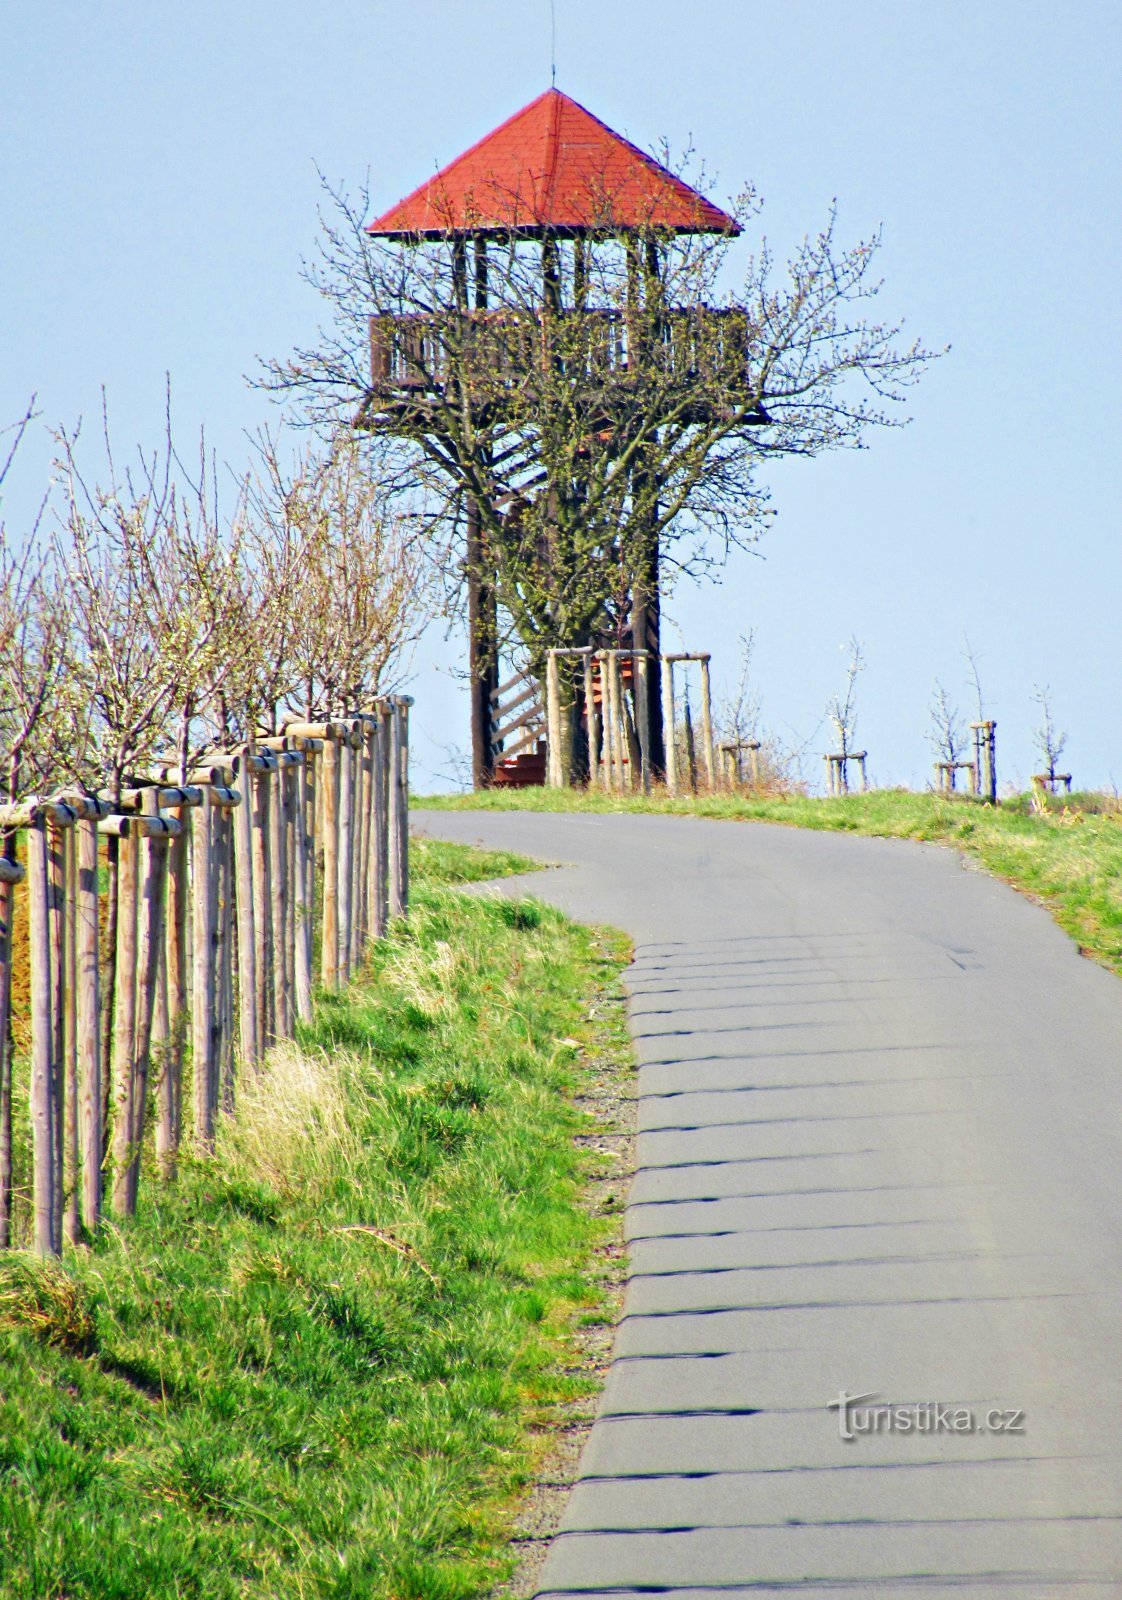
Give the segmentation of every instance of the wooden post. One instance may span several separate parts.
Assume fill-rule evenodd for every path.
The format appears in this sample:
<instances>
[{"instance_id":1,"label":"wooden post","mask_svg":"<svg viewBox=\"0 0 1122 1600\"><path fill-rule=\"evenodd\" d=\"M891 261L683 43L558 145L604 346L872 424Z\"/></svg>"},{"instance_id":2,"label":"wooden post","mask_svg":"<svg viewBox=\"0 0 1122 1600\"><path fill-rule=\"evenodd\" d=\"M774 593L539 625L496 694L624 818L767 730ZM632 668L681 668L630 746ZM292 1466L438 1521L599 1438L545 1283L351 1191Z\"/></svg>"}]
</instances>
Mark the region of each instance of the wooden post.
<instances>
[{"instance_id":1,"label":"wooden post","mask_svg":"<svg viewBox=\"0 0 1122 1600\"><path fill-rule=\"evenodd\" d=\"M126 1214L136 1214L141 1158L147 1110L147 1087L150 1068L155 1001L164 936L164 894L168 860L169 838L154 836L135 840L138 847L138 891L137 988L135 1006L134 1070L130 1112L131 1116L122 1208ZM142 802L144 816L158 817L159 798L157 789L147 789Z\"/></svg>"},{"instance_id":2,"label":"wooden post","mask_svg":"<svg viewBox=\"0 0 1122 1600\"><path fill-rule=\"evenodd\" d=\"M228 1114L233 1112L235 1100L234 1012L233 961L235 938L234 898L233 819L231 808L225 806L215 811L216 925L216 1072L218 1097L222 1110Z\"/></svg>"},{"instance_id":3,"label":"wooden post","mask_svg":"<svg viewBox=\"0 0 1122 1600\"><path fill-rule=\"evenodd\" d=\"M364 868L364 808L366 796L365 753L366 730L364 722L360 722L360 729L352 736L352 781L351 868L351 932L349 950L349 968L352 975L359 969L365 944L363 901Z\"/></svg>"},{"instance_id":4,"label":"wooden post","mask_svg":"<svg viewBox=\"0 0 1122 1600\"><path fill-rule=\"evenodd\" d=\"M217 1099L217 1082L213 1021L217 1004L215 958L217 908L216 877L214 866L214 809L210 788L205 788L202 805L193 812L192 871L193 910L192 991L193 1106L193 1134L196 1148L207 1151L213 1146Z\"/></svg>"},{"instance_id":5,"label":"wooden post","mask_svg":"<svg viewBox=\"0 0 1122 1600\"><path fill-rule=\"evenodd\" d=\"M389 860L390 870L389 910L392 917L404 917L408 911L408 818L406 705L401 696L392 700L389 788Z\"/></svg>"},{"instance_id":6,"label":"wooden post","mask_svg":"<svg viewBox=\"0 0 1122 1600\"><path fill-rule=\"evenodd\" d=\"M324 988L334 989L338 984L338 836L339 780L338 741L334 736L325 740L323 755L323 780L321 786L321 816L323 863L323 906L321 930L321 977Z\"/></svg>"},{"instance_id":7,"label":"wooden post","mask_svg":"<svg viewBox=\"0 0 1122 1600\"><path fill-rule=\"evenodd\" d=\"M710 673L708 656L702 655L699 661L701 684L701 732L708 787L711 792L717 787L715 754L713 740Z\"/></svg>"},{"instance_id":8,"label":"wooden post","mask_svg":"<svg viewBox=\"0 0 1122 1600\"><path fill-rule=\"evenodd\" d=\"M358 847L356 851L357 878L359 910L358 914L357 945L354 955L356 966L361 959L370 936L371 916L371 861L373 794L373 746L376 735L376 720L364 715L362 721L360 774L361 780L360 791Z\"/></svg>"},{"instance_id":9,"label":"wooden post","mask_svg":"<svg viewBox=\"0 0 1122 1600\"><path fill-rule=\"evenodd\" d=\"M297 1011L296 977L298 926L298 901L302 901L302 887L299 876L301 860L300 838L303 822L301 796L302 791L301 778L305 762L302 752L290 751L288 770L284 775L284 790L287 878L285 944L286 984L288 997L288 1034L294 1036Z\"/></svg>"},{"instance_id":10,"label":"wooden post","mask_svg":"<svg viewBox=\"0 0 1122 1600\"><path fill-rule=\"evenodd\" d=\"M138 834L130 832L121 839L119 863L117 921L116 982L112 1078L113 1125L112 1134L113 1176L111 1195L112 1208L118 1215L127 1213L128 1176L134 1115L133 1110L136 1057L136 995L138 952L137 943L137 911L140 840Z\"/></svg>"},{"instance_id":11,"label":"wooden post","mask_svg":"<svg viewBox=\"0 0 1122 1600\"><path fill-rule=\"evenodd\" d=\"M248 758L254 752L251 743L242 747L239 758L239 773L242 791L242 804L233 811L235 896L237 928L239 1039L242 1062L250 1068L255 1067L260 1058L261 1049L258 1031L254 896L253 891L253 868L254 782Z\"/></svg>"},{"instance_id":12,"label":"wooden post","mask_svg":"<svg viewBox=\"0 0 1122 1600\"><path fill-rule=\"evenodd\" d=\"M172 840L168 849L168 879L165 944L168 1020L168 1037L159 1089L159 1110L155 1139L158 1166L162 1177L168 1181L175 1177L182 1129L182 1080L189 1012L188 937L190 822L191 810L181 806L179 810L180 832Z\"/></svg>"},{"instance_id":13,"label":"wooden post","mask_svg":"<svg viewBox=\"0 0 1122 1600\"><path fill-rule=\"evenodd\" d=\"M605 761L607 772L607 790L617 792L622 788L623 766L616 665L617 652L609 649L601 653L602 670Z\"/></svg>"},{"instance_id":14,"label":"wooden post","mask_svg":"<svg viewBox=\"0 0 1122 1600\"><path fill-rule=\"evenodd\" d=\"M650 792L652 776L649 666L650 660L649 653L645 648L632 653L637 732L640 756L640 785L644 795Z\"/></svg>"},{"instance_id":15,"label":"wooden post","mask_svg":"<svg viewBox=\"0 0 1122 1600\"><path fill-rule=\"evenodd\" d=\"M554 788L563 787L562 733L561 720L559 663L556 649L547 650L546 672L547 753L548 757L547 774L547 786Z\"/></svg>"},{"instance_id":16,"label":"wooden post","mask_svg":"<svg viewBox=\"0 0 1122 1600\"><path fill-rule=\"evenodd\" d=\"M397 773L400 788L398 845L401 915L408 916L410 883L409 835L409 716L412 700L407 697L399 697L397 705L399 728L399 745Z\"/></svg>"},{"instance_id":17,"label":"wooden post","mask_svg":"<svg viewBox=\"0 0 1122 1600\"><path fill-rule=\"evenodd\" d=\"M312 999L313 925L314 903L314 816L315 750L309 742L304 751L305 760L296 770L296 868L294 982L297 1013L301 1021L310 1022L313 1014Z\"/></svg>"},{"instance_id":18,"label":"wooden post","mask_svg":"<svg viewBox=\"0 0 1122 1600\"><path fill-rule=\"evenodd\" d=\"M353 866L353 800L354 758L350 732L340 741L338 755L339 767L337 895L338 913L338 976L341 986L350 980L350 947L352 912Z\"/></svg>"},{"instance_id":19,"label":"wooden post","mask_svg":"<svg viewBox=\"0 0 1122 1600\"><path fill-rule=\"evenodd\" d=\"M674 701L673 663L664 655L661 661L661 689L666 786L669 794L674 795L678 792L676 725Z\"/></svg>"},{"instance_id":20,"label":"wooden post","mask_svg":"<svg viewBox=\"0 0 1122 1600\"><path fill-rule=\"evenodd\" d=\"M65 829L53 820L48 827L49 920L51 952L51 1006L54 1037L52 1044L52 1104L53 1128L52 1151L55 1169L53 1184L53 1235L56 1251L61 1251L63 1239L65 1140L66 1040L65 998L66 968L66 920Z\"/></svg>"},{"instance_id":21,"label":"wooden post","mask_svg":"<svg viewBox=\"0 0 1122 1600\"><path fill-rule=\"evenodd\" d=\"M697 794L697 764L690 703L687 694L684 700L683 719L686 764L689 790L691 794Z\"/></svg>"},{"instance_id":22,"label":"wooden post","mask_svg":"<svg viewBox=\"0 0 1122 1600\"><path fill-rule=\"evenodd\" d=\"M273 1041L273 975L270 906L271 852L270 848L271 766L258 767L259 758L247 758L247 765L257 769L246 775L247 790L252 784L253 814L251 833L252 847L257 1036L259 1058Z\"/></svg>"},{"instance_id":23,"label":"wooden post","mask_svg":"<svg viewBox=\"0 0 1122 1600\"><path fill-rule=\"evenodd\" d=\"M55 1162L53 1146L54 1124L52 1106L52 1051L54 1040L49 909L48 849L44 823L33 823L27 829L27 876L29 923L29 952L31 1003L31 1067L30 1112L33 1152L32 1198L33 1212L33 1247L41 1257L57 1253L53 1227Z\"/></svg>"},{"instance_id":24,"label":"wooden post","mask_svg":"<svg viewBox=\"0 0 1122 1600\"><path fill-rule=\"evenodd\" d=\"M12 979L12 942L15 907L14 887L25 875L15 858L16 834L14 827L3 831L3 850L0 856L0 1249L11 1248L12 1242L13 1137L12 1118L12 1055L10 1030Z\"/></svg>"},{"instance_id":25,"label":"wooden post","mask_svg":"<svg viewBox=\"0 0 1122 1600\"><path fill-rule=\"evenodd\" d=\"M271 1035L274 1040L284 1039L288 1033L289 996L286 990L287 970L284 951L284 937L286 917L287 865L287 842L284 825L284 765L280 764L270 773L271 788L269 804L269 878L266 890L267 895L270 957L272 969L272 996Z\"/></svg>"},{"instance_id":26,"label":"wooden post","mask_svg":"<svg viewBox=\"0 0 1122 1600\"><path fill-rule=\"evenodd\" d=\"M63 834L65 899L64 904L64 959L63 968L64 1048L64 1161L63 1174L64 1198L63 1235L70 1244L77 1244L81 1237L77 983L77 840L74 826L69 826Z\"/></svg>"},{"instance_id":27,"label":"wooden post","mask_svg":"<svg viewBox=\"0 0 1122 1600\"><path fill-rule=\"evenodd\" d=\"M389 911L389 789L392 736L391 729L391 712L387 703L383 701L378 704L378 733L375 751L374 818L375 897L374 902L374 929L376 937L384 938L387 930Z\"/></svg>"},{"instance_id":28,"label":"wooden post","mask_svg":"<svg viewBox=\"0 0 1122 1600\"><path fill-rule=\"evenodd\" d=\"M599 726L600 720L595 703L595 654L591 650L585 655L583 665L588 754L589 786L593 790L600 786L601 778L599 743Z\"/></svg>"},{"instance_id":29,"label":"wooden post","mask_svg":"<svg viewBox=\"0 0 1122 1600\"><path fill-rule=\"evenodd\" d=\"M80 819L76 825L76 872L74 882L76 994L77 1109L80 1149L80 1220L88 1235L96 1233L101 1221L102 1176L101 1057L100 1046L99 879L97 817Z\"/></svg>"}]
</instances>

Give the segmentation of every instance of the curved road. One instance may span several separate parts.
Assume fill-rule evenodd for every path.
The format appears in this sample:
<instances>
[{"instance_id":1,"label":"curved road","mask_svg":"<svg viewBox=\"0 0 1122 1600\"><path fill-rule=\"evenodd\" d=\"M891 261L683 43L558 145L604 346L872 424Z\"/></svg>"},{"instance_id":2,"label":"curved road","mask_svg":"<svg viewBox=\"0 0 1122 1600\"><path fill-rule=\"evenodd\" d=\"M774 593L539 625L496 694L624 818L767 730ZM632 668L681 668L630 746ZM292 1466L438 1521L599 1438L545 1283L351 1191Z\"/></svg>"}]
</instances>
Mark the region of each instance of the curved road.
<instances>
[{"instance_id":1,"label":"curved road","mask_svg":"<svg viewBox=\"0 0 1122 1600\"><path fill-rule=\"evenodd\" d=\"M775 827L647 816L418 813L414 821L429 834L514 849L567 866L503 885L630 931L637 949L627 980L641 1075L638 1163L627 1212L631 1273L612 1368L563 1526L548 1555L540 1593L551 1596L668 1593L677 1599L764 1594L1080 1597L1122 1595L1122 983L1082 958L1043 911L940 848ZM871 1397L844 1412L828 1404L843 1393Z\"/></svg>"}]
</instances>

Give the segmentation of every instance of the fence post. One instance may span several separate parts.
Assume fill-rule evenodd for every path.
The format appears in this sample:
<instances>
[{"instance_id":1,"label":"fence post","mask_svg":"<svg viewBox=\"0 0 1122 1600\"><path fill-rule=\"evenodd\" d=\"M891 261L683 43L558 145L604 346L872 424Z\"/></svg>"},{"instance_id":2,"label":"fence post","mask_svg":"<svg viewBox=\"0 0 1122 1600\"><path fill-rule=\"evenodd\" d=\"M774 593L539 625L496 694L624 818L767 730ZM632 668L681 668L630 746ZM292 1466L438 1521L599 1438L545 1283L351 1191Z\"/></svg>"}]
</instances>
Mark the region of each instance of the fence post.
<instances>
[{"instance_id":1,"label":"fence post","mask_svg":"<svg viewBox=\"0 0 1122 1600\"><path fill-rule=\"evenodd\" d=\"M30 1104L33 1150L33 1246L41 1257L57 1253L53 1229L53 1192L55 1168L53 1147L52 1076L53 1025L49 912L48 852L44 823L34 820L27 830L27 870L31 996L31 1073Z\"/></svg>"},{"instance_id":2,"label":"fence post","mask_svg":"<svg viewBox=\"0 0 1122 1600\"><path fill-rule=\"evenodd\" d=\"M102 1161L100 1014L98 842L97 817L80 819L76 825L76 875L74 879L76 983L77 1114L81 1156L80 1219L88 1234L94 1234L101 1223Z\"/></svg>"},{"instance_id":3,"label":"fence post","mask_svg":"<svg viewBox=\"0 0 1122 1600\"><path fill-rule=\"evenodd\" d=\"M147 1107L147 1087L150 1065L155 995L164 930L163 921L168 842L167 837L145 836L136 841L138 863L142 863L144 873L138 883L137 988L133 1082L130 1110L129 1145L124 1187L123 1208L126 1214L135 1214L137 1203L141 1155ZM142 804L143 815L155 819L159 817L158 789L145 789Z\"/></svg>"}]
</instances>

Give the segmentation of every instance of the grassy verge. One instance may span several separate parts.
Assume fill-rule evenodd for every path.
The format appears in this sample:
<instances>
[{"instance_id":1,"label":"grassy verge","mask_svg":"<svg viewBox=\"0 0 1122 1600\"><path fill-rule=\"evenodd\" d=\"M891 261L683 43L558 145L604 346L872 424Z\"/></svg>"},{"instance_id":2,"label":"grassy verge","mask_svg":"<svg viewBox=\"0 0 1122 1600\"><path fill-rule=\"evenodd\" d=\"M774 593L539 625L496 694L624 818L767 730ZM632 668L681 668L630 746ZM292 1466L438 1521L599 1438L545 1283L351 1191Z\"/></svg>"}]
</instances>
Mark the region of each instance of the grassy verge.
<instances>
[{"instance_id":1,"label":"grassy verge","mask_svg":"<svg viewBox=\"0 0 1122 1600\"><path fill-rule=\"evenodd\" d=\"M484 1592L508 1573L510 1520L552 1420L594 1386L573 1353L573 1321L604 1317L593 1265L615 1223L611 1192L591 1211L581 1193L604 1165L580 1137L593 1124L573 1101L594 1071L626 1069L626 1030L614 994L624 951L615 937L576 927L538 904L461 896L446 885L526 865L445 845L422 845L410 928L397 930L347 996L321 998L316 1023L246 1090L212 1160L187 1162L176 1186L145 1183L142 1216L52 1268L15 1255L0 1265L0 1593L23 1600L224 1600L249 1596L449 1600Z\"/></svg>"},{"instance_id":2,"label":"grassy verge","mask_svg":"<svg viewBox=\"0 0 1122 1600\"><path fill-rule=\"evenodd\" d=\"M964 799L950 800L933 795L887 790L835 799L777 795L759 798L725 794L681 798L608 795L538 789L417 800L416 805L442 809L462 808L650 812L783 823L789 825L945 843L956 846L994 874L1041 901L1089 956L1122 974L1122 812L1096 797L1074 796L1040 815L1021 800L995 808Z\"/></svg>"}]
</instances>

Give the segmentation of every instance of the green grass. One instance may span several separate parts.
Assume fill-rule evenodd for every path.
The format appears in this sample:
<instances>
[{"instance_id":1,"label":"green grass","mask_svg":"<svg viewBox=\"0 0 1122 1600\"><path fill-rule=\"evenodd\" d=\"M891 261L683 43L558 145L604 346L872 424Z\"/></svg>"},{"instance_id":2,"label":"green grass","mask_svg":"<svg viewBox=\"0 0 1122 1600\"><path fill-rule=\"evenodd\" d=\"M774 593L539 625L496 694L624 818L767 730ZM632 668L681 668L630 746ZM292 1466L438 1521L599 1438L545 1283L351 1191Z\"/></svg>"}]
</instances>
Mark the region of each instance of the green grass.
<instances>
[{"instance_id":1,"label":"green grass","mask_svg":"<svg viewBox=\"0 0 1122 1600\"><path fill-rule=\"evenodd\" d=\"M436 809L524 809L540 811L658 812L744 821L771 821L795 826L946 843L962 850L991 872L1041 901L1088 955L1122 974L1122 810L1104 796L1077 796L1052 802L1046 816L1034 811L1025 796L995 808L969 800L892 790L832 799L790 795L759 797L725 794L691 797L611 795L562 790L527 789L414 800L415 806Z\"/></svg>"},{"instance_id":2,"label":"green grass","mask_svg":"<svg viewBox=\"0 0 1122 1600\"><path fill-rule=\"evenodd\" d=\"M247 1089L213 1159L188 1163L172 1188L146 1176L140 1216L53 1267L16 1254L0 1266L0 1594L25 1600L231 1600L235 1597L448 1599L484 1593L510 1570L509 1520L552 1418L591 1389L568 1344L574 1319L603 1315L589 1267L613 1220L591 1215L581 1196L596 1159L572 1142L589 1122L570 1102L597 1057L628 1068L621 1007L596 1007L615 1020L589 1020L595 993L615 990L624 953L620 939L574 926L539 904L462 896L444 885L526 863L480 859L458 846L420 846L411 922L382 947L348 995L321 998L316 1023Z\"/></svg>"}]
</instances>

